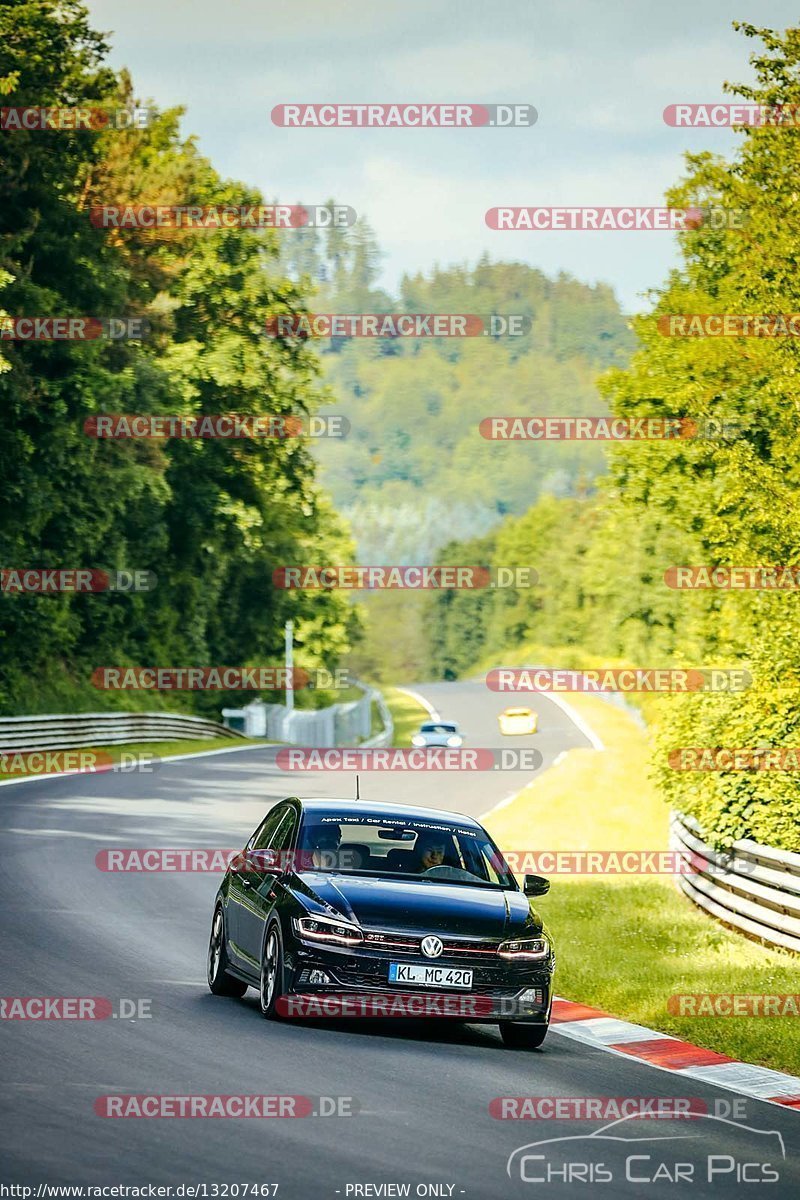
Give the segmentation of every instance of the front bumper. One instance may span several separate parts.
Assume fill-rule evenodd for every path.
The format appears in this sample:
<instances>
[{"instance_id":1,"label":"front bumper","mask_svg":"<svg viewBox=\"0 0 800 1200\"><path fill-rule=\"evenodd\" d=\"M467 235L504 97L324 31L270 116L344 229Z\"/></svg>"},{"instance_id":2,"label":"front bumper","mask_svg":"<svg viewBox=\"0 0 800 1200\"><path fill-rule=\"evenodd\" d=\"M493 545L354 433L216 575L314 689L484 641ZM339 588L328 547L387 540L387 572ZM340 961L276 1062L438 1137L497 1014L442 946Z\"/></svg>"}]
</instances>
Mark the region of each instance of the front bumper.
<instances>
[{"instance_id":1,"label":"front bumper","mask_svg":"<svg viewBox=\"0 0 800 1200\"><path fill-rule=\"evenodd\" d=\"M299 943L287 957L288 990L292 995L310 997L337 996L391 998L435 998L451 1000L451 1004L431 1004L431 1012L418 1011L425 1006L407 1004L409 1016L441 1016L469 1022L516 1020L546 1023L549 1019L552 997L552 960L513 964L490 955L492 962L479 962L473 957L451 955L435 960L436 965L473 970L472 989L431 988L407 983L399 985L388 982L388 969L391 962L432 966L432 960L419 955L376 953L360 948L335 949ZM376 1012L361 1011L355 1003L345 1015L380 1015L380 1005L374 1005ZM399 1005L389 1005L394 1011L386 1015L402 1015Z\"/></svg>"}]
</instances>

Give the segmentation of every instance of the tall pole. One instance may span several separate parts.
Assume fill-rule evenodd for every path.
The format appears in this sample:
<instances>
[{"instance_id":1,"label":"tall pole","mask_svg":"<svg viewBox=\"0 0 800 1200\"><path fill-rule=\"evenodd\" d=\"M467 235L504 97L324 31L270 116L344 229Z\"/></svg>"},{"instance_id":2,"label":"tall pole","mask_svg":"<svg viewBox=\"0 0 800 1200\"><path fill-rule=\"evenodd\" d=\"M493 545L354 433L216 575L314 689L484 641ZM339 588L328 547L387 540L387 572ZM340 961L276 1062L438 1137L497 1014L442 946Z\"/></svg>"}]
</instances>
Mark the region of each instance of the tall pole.
<instances>
[{"instance_id":1,"label":"tall pole","mask_svg":"<svg viewBox=\"0 0 800 1200\"><path fill-rule=\"evenodd\" d=\"M285 621L285 655L286 677L286 694L285 705L288 711L293 710L294 706L293 667L293 624L292 620Z\"/></svg>"}]
</instances>

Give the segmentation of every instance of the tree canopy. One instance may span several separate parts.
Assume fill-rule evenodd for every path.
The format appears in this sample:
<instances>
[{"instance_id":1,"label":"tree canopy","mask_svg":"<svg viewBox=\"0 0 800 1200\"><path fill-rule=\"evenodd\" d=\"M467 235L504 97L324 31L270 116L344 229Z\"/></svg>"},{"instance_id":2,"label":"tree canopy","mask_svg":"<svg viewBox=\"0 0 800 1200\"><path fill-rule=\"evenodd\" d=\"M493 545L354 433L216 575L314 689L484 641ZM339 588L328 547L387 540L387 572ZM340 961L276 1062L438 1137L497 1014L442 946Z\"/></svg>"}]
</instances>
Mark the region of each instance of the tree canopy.
<instances>
[{"instance_id":1,"label":"tree canopy","mask_svg":"<svg viewBox=\"0 0 800 1200\"><path fill-rule=\"evenodd\" d=\"M131 203L251 205L264 202L253 189L221 177L180 130L180 110L159 111L150 101L150 123L144 128L16 130L2 134L0 236L1 308L11 316L146 317L151 334L142 341L2 341L4 370L0 377L0 434L4 447L0 492L0 558L4 567L147 568L158 578L155 590L136 594L3 595L0 599L0 712L168 704L217 714L221 705L242 700L222 694L97 693L88 682L96 665L239 665L282 661L284 619L295 617L299 666L334 665L348 647L356 616L341 594L276 591L271 577L274 567L319 555L347 562L353 552L348 533L317 483L307 439L110 441L87 437L83 424L98 413L308 415L322 402L318 362L308 346L288 346L263 336L265 314L301 307L305 291L280 268L277 232L234 228L217 231L94 228L87 211L94 205ZM8 106L80 106L111 112L136 104L132 80L103 66L107 47L77 0L18 0L0 6L0 80Z\"/></svg>"}]
</instances>

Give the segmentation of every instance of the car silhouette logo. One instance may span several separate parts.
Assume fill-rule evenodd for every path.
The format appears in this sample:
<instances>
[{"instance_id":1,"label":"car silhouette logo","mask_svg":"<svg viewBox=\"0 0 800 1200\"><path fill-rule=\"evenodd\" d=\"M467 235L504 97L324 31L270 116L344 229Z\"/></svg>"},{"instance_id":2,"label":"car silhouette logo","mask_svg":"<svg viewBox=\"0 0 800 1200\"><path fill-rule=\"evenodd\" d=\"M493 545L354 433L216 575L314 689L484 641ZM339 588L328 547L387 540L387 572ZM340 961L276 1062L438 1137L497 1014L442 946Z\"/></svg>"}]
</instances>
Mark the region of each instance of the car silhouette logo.
<instances>
[{"instance_id":1,"label":"car silhouette logo","mask_svg":"<svg viewBox=\"0 0 800 1200\"><path fill-rule=\"evenodd\" d=\"M708 1122L707 1130L726 1127L726 1131L755 1134L764 1147L774 1147L781 1159L786 1160L785 1144L780 1131L763 1130L713 1114L695 1113L687 1132L679 1134L670 1133L663 1135L653 1133L638 1137L637 1114L631 1114L613 1121L588 1135L583 1134L547 1139L526 1144L514 1150L507 1160L507 1174L512 1177L512 1167L516 1166L522 1182L540 1182L526 1175L526 1159L542 1160L544 1155L527 1153L544 1147L567 1146L589 1153L589 1148L605 1144L606 1153L610 1150L608 1142L632 1148L642 1143L663 1143L699 1141L702 1148L702 1122Z\"/></svg>"},{"instance_id":2,"label":"car silhouette logo","mask_svg":"<svg viewBox=\"0 0 800 1200\"><path fill-rule=\"evenodd\" d=\"M433 935L428 935L422 939L421 946L422 952L426 957L433 958L439 957L442 953L444 948L442 940L438 937Z\"/></svg>"}]
</instances>

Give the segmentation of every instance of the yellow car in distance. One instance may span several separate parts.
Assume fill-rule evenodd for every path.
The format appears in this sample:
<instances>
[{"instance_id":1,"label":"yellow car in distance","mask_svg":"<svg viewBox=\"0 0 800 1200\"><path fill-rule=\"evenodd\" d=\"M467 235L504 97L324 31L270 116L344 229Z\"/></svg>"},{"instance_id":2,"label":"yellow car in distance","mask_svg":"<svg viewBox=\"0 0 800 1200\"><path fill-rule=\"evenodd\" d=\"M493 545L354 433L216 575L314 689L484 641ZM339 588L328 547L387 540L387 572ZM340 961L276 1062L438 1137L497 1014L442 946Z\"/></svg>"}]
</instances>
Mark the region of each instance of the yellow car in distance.
<instances>
[{"instance_id":1,"label":"yellow car in distance","mask_svg":"<svg viewBox=\"0 0 800 1200\"><path fill-rule=\"evenodd\" d=\"M528 735L536 733L538 728L538 717L534 711L526 707L508 707L498 716L501 735Z\"/></svg>"}]
</instances>

